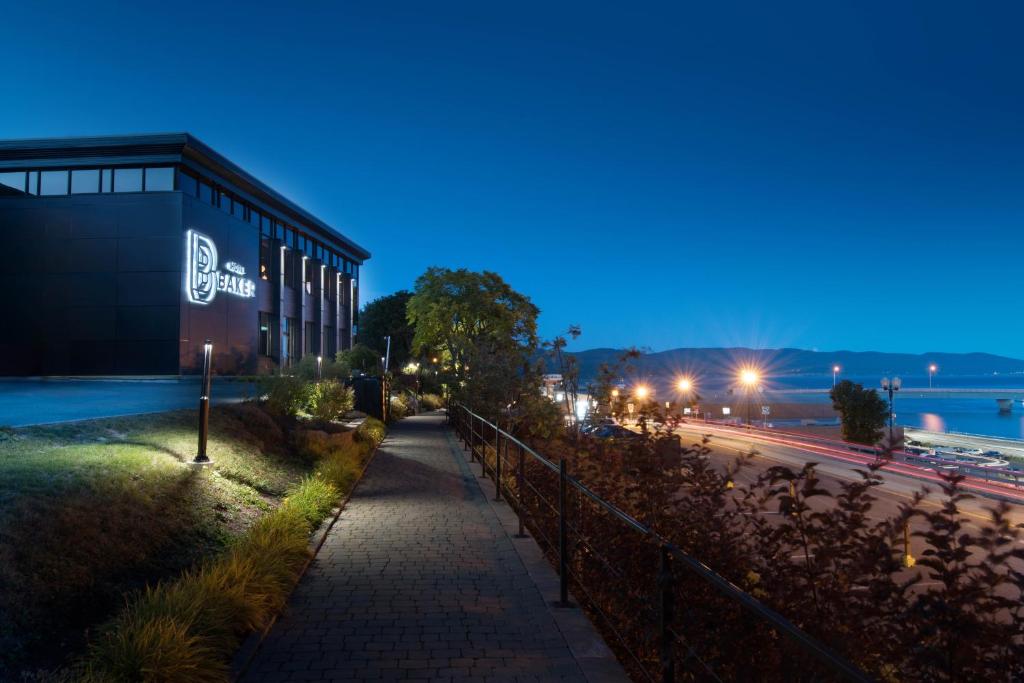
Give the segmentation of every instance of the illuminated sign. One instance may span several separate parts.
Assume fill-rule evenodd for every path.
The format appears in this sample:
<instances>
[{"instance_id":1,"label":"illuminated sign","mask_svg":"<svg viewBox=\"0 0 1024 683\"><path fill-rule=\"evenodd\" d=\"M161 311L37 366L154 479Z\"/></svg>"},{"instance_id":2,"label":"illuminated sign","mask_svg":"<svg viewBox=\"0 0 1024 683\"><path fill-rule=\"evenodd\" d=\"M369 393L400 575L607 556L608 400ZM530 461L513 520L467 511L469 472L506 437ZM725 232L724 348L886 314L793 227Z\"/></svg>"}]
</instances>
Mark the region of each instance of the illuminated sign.
<instances>
[{"instance_id":1,"label":"illuminated sign","mask_svg":"<svg viewBox=\"0 0 1024 683\"><path fill-rule=\"evenodd\" d=\"M186 232L186 266L187 270L186 295L191 303L206 305L213 301L218 291L244 298L253 298L255 294L255 282L245 277L246 269L235 261L229 261L224 264L224 271L218 270L218 250L213 241L207 236L191 229Z\"/></svg>"}]
</instances>

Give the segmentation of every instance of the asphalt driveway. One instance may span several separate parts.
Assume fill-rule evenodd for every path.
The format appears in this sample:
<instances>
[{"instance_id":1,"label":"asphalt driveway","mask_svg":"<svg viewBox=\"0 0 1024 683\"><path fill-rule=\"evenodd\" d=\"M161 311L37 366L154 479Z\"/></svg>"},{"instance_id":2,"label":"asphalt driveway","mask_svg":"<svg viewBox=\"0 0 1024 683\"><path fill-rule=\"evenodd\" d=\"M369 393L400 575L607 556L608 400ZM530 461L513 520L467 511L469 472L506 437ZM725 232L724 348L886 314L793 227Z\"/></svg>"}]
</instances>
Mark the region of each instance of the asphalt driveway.
<instances>
[{"instance_id":1,"label":"asphalt driveway","mask_svg":"<svg viewBox=\"0 0 1024 683\"><path fill-rule=\"evenodd\" d=\"M184 380L34 380L0 380L0 425L14 427L155 412L197 407L199 395L199 383L198 379ZM255 391L253 383L215 379L212 390L212 404L236 402L252 396Z\"/></svg>"}]
</instances>

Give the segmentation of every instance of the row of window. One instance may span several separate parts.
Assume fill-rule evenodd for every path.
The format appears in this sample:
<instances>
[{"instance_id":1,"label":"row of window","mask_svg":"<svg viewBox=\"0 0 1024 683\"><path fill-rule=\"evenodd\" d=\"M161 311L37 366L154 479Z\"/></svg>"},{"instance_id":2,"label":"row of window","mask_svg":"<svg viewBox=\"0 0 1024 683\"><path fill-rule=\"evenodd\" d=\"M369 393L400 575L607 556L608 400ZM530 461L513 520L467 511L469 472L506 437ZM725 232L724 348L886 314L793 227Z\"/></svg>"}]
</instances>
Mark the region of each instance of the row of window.
<instances>
[{"instance_id":1,"label":"row of window","mask_svg":"<svg viewBox=\"0 0 1024 683\"><path fill-rule=\"evenodd\" d=\"M297 330L298 322L296 318L284 317L281 322L281 337L282 351L280 361L281 365L285 367L299 360L302 355L309 355L318 351L314 343L316 334L316 322L305 322L304 331L303 354L299 354L298 349ZM261 356L272 357L275 351L274 337L272 325L273 314L265 312L259 312L259 322L258 351ZM323 326L322 345L320 355L331 358L338 352L336 330L331 326Z\"/></svg>"},{"instance_id":2,"label":"row of window","mask_svg":"<svg viewBox=\"0 0 1024 683\"><path fill-rule=\"evenodd\" d=\"M283 222L275 216L269 215L223 188L203 178L194 175L191 170L178 169L177 188L184 193L217 207L229 214L258 228L262 237L278 239L285 247L302 253L342 272L355 275L357 267L355 263L294 227Z\"/></svg>"},{"instance_id":3,"label":"row of window","mask_svg":"<svg viewBox=\"0 0 1024 683\"><path fill-rule=\"evenodd\" d=\"M14 190L36 196L47 196L81 194L168 191L174 190L174 167L137 167L133 168L111 168L43 170L0 172L0 184Z\"/></svg>"},{"instance_id":4,"label":"row of window","mask_svg":"<svg viewBox=\"0 0 1024 683\"><path fill-rule=\"evenodd\" d=\"M13 190L36 196L107 193L171 191L177 190L217 207L229 214L256 227L263 237L279 239L286 248L294 250L345 273L356 276L358 265L298 229L259 209L220 186L187 170L170 166L42 170L31 170L0 172L0 184Z\"/></svg>"}]
</instances>

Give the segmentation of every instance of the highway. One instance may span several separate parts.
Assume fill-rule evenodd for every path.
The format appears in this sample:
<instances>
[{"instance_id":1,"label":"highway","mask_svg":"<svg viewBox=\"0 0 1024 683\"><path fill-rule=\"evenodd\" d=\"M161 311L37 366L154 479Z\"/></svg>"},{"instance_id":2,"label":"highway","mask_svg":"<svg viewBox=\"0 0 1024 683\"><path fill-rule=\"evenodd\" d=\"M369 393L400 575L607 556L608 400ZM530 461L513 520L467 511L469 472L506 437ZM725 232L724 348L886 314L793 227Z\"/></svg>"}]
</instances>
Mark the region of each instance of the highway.
<instances>
[{"instance_id":1,"label":"highway","mask_svg":"<svg viewBox=\"0 0 1024 683\"><path fill-rule=\"evenodd\" d=\"M792 434L703 423L686 423L678 431L685 447L700 442L704 434L710 437L711 457L718 459L723 468L737 456L754 450L758 453L737 477L737 483L750 484L771 466L785 465L797 470L809 462L814 462L823 487L836 494L841 483L861 480L854 469L864 469L874 457L851 452L828 441L813 438L806 440ZM920 505L924 510L941 508L940 478L933 472L902 463L891 463L881 472L885 482L872 491L877 500L869 518L878 519L896 514L901 504L909 503L916 492L927 486L930 491ZM978 497L960 503L963 522L973 534L977 532L992 519L986 509L996 506L996 496L1011 503L1010 521L1015 524L1024 522L1024 491L1018 494L1008 487L979 480L971 483ZM911 538L912 555L918 556L922 543L921 539ZM819 501L811 506L827 505L827 501ZM918 520L911 525L912 529L922 522Z\"/></svg>"}]
</instances>

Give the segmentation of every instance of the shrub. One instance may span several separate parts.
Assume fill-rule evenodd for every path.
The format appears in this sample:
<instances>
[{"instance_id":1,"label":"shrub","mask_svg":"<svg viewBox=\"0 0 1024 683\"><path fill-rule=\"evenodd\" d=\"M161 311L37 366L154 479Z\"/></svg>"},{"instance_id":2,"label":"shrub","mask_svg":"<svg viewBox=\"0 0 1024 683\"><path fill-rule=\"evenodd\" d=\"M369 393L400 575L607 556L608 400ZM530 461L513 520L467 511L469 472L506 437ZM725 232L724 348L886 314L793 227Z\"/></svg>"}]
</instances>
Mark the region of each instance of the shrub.
<instances>
[{"instance_id":1,"label":"shrub","mask_svg":"<svg viewBox=\"0 0 1024 683\"><path fill-rule=\"evenodd\" d=\"M130 613L119 625L102 639L93 652L93 660L83 677L85 682L128 681L192 681L200 683L219 683L228 680L228 668L218 651L207 643L205 638L192 634L188 624L166 616L151 619Z\"/></svg>"},{"instance_id":2,"label":"shrub","mask_svg":"<svg viewBox=\"0 0 1024 683\"><path fill-rule=\"evenodd\" d=\"M438 410L444 407L445 403L442 397L436 394L430 393L425 393L420 398L420 402L423 409L429 411Z\"/></svg>"},{"instance_id":3,"label":"shrub","mask_svg":"<svg viewBox=\"0 0 1024 683\"><path fill-rule=\"evenodd\" d=\"M328 421L337 419L346 413L354 407L354 392L352 388L346 387L336 380L326 380L311 385L308 392L306 408L308 413L318 419Z\"/></svg>"},{"instance_id":4,"label":"shrub","mask_svg":"<svg viewBox=\"0 0 1024 683\"><path fill-rule=\"evenodd\" d=\"M334 501L338 498L339 491L330 480L317 476L308 476L290 491L284 502L284 507L296 509L306 520L311 528L327 515L333 506Z\"/></svg>"},{"instance_id":5,"label":"shrub","mask_svg":"<svg viewBox=\"0 0 1024 683\"><path fill-rule=\"evenodd\" d=\"M390 407L389 416L391 420L399 420L405 417L409 414L409 405L404 395L396 394L390 397Z\"/></svg>"},{"instance_id":6,"label":"shrub","mask_svg":"<svg viewBox=\"0 0 1024 683\"><path fill-rule=\"evenodd\" d=\"M371 448L375 447L382 442L386 434L386 427L383 422L371 417L367 417L365 421L356 429L356 437L366 443L370 444Z\"/></svg>"},{"instance_id":7,"label":"shrub","mask_svg":"<svg viewBox=\"0 0 1024 683\"><path fill-rule=\"evenodd\" d=\"M307 383L297 377L286 375L272 375L261 378L259 385L260 395L266 397L268 407L274 412L281 415L294 416L306 403L308 389Z\"/></svg>"}]
</instances>

